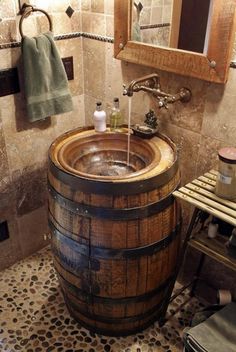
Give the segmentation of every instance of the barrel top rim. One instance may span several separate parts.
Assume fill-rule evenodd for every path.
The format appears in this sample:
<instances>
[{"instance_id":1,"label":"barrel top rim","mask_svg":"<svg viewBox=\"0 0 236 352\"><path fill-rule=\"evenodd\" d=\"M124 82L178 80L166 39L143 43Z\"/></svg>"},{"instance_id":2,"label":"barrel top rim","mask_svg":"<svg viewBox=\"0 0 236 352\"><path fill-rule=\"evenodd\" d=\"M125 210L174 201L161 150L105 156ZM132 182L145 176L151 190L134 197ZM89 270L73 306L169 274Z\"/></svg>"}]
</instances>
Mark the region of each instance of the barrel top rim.
<instances>
[{"instance_id":1,"label":"barrel top rim","mask_svg":"<svg viewBox=\"0 0 236 352\"><path fill-rule=\"evenodd\" d=\"M146 180L155 176L161 175L167 172L176 164L178 160L177 147L171 139L165 135L158 133L157 132L156 136L159 140L163 140L171 148L173 156L173 160L163 169L157 170L158 167L153 166L151 169L147 167L142 169L140 173L137 172L129 175L129 177L120 177L118 178L102 176L103 177L96 177L96 175L89 175L80 173L76 174L70 170L64 168L57 160L55 151L58 146L69 138L73 139L78 133L84 132L88 131L89 132L94 130L92 126L84 127L71 130L61 135L54 140L51 145L49 149L49 159L53 166L57 168L64 173L72 176L79 179L107 184L112 183L130 183L139 181L144 175ZM155 140L153 139L149 140L141 139L142 143L147 144L150 148L150 145L157 143L157 139ZM131 137L138 140L141 138L136 136ZM106 133L109 134L109 132Z\"/></svg>"}]
</instances>

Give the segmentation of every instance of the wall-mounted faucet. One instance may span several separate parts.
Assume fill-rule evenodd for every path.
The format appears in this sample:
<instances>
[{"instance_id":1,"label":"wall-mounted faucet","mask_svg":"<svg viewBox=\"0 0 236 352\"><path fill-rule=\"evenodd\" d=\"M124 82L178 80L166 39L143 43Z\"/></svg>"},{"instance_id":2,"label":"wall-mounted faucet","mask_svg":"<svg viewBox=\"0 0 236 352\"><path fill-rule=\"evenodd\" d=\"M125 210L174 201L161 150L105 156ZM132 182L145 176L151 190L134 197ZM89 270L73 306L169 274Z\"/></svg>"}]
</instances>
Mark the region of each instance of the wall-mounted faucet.
<instances>
[{"instance_id":1,"label":"wall-mounted faucet","mask_svg":"<svg viewBox=\"0 0 236 352\"><path fill-rule=\"evenodd\" d=\"M130 83L128 87L124 86L123 95L132 96L134 92L145 91L151 93L158 101L159 108L163 107L168 108L168 103L174 103L177 101L186 102L190 101L192 95L191 91L187 88L181 88L178 93L173 95L165 92L161 90L160 79L159 74L154 73L139 78L139 79L134 80Z\"/></svg>"}]
</instances>

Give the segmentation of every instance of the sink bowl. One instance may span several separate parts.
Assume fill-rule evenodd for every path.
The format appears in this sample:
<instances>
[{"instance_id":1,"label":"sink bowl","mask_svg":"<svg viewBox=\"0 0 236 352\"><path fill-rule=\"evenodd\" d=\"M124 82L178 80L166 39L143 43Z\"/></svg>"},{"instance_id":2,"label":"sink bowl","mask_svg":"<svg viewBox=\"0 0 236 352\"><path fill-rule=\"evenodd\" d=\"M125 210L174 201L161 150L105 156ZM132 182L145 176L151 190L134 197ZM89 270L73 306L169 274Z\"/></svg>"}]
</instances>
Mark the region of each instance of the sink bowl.
<instances>
[{"instance_id":1,"label":"sink bowl","mask_svg":"<svg viewBox=\"0 0 236 352\"><path fill-rule=\"evenodd\" d=\"M128 142L127 133L115 133L113 132L99 133L89 130L61 141L58 147L57 160L62 168L76 175L88 178L106 180L118 179L123 180L135 177L151 170L161 164L166 163L166 168L173 163L174 158L174 154L170 147L163 139L156 137L152 140L145 140L134 135L130 135L130 146L129 163L127 163L127 158ZM166 146L169 148L167 155Z\"/></svg>"}]
</instances>

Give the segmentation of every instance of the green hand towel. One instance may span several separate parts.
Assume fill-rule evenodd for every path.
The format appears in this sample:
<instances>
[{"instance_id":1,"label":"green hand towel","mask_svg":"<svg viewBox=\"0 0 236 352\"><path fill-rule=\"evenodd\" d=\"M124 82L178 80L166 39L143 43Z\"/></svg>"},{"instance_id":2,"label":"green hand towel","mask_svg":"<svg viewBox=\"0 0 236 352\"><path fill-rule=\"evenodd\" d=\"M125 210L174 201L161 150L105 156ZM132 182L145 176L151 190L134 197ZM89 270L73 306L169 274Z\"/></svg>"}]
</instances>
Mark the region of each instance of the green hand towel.
<instances>
[{"instance_id":1,"label":"green hand towel","mask_svg":"<svg viewBox=\"0 0 236 352\"><path fill-rule=\"evenodd\" d=\"M44 119L49 116L64 113L73 110L73 105L71 96L69 91L66 73L61 59L53 39L53 34L50 32L31 38L25 36L22 40L22 53L24 72L24 84L28 121L33 122L42 119Z\"/></svg>"}]
</instances>

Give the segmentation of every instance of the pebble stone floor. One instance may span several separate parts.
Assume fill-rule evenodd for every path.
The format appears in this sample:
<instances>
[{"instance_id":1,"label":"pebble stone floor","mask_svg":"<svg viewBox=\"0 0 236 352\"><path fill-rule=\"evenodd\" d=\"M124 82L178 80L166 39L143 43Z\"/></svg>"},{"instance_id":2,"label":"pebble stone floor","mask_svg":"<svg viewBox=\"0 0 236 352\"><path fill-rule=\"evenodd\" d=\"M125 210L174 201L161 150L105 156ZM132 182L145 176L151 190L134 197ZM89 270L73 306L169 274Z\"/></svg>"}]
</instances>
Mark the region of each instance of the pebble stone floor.
<instances>
[{"instance_id":1,"label":"pebble stone floor","mask_svg":"<svg viewBox=\"0 0 236 352\"><path fill-rule=\"evenodd\" d=\"M183 329L188 326L193 314L202 306L195 297L188 300L187 293L178 296L169 308L169 313L180 306L179 312L171 317L165 325L160 329L157 322L141 333L127 337L112 338L91 333L71 318L64 303L53 265L50 248L46 247L42 250L6 269L0 273L0 351L13 352L17 351L30 352L95 352L100 351L109 352L176 352L183 351L182 340ZM183 304L187 299L188 303Z\"/></svg>"}]
</instances>

